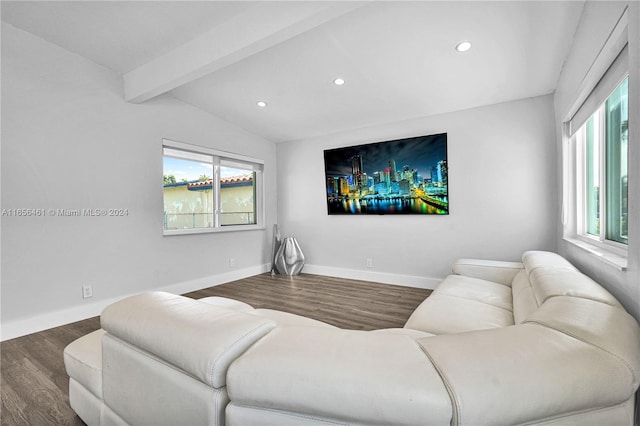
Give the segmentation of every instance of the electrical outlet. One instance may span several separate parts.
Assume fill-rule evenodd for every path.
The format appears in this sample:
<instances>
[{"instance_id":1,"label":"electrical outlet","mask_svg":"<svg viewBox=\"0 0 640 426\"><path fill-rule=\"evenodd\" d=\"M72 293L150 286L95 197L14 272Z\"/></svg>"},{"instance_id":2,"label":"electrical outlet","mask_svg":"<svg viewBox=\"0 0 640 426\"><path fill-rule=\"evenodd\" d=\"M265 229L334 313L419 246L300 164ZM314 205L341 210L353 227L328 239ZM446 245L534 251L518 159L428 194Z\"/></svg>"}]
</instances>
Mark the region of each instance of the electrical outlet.
<instances>
[{"instance_id":1,"label":"electrical outlet","mask_svg":"<svg viewBox=\"0 0 640 426\"><path fill-rule=\"evenodd\" d=\"M83 298L91 298L93 295L93 290L92 285L83 285L82 288L82 292Z\"/></svg>"},{"instance_id":2,"label":"electrical outlet","mask_svg":"<svg viewBox=\"0 0 640 426\"><path fill-rule=\"evenodd\" d=\"M372 258L367 258L366 261L366 266L367 268L371 268L373 267L373 263Z\"/></svg>"},{"instance_id":3,"label":"electrical outlet","mask_svg":"<svg viewBox=\"0 0 640 426\"><path fill-rule=\"evenodd\" d=\"M236 259L234 258L229 258L229 266L230 268L234 268L236 265Z\"/></svg>"}]
</instances>

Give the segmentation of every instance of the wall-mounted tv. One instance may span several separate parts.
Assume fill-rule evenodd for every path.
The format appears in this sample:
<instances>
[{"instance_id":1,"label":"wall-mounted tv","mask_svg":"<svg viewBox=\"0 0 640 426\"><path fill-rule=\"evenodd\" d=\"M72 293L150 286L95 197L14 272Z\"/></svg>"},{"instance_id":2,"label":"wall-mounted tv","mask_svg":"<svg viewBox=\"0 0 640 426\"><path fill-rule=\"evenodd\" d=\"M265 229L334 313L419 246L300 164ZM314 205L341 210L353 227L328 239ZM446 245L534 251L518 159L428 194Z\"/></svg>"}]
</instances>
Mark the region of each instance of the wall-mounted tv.
<instances>
[{"instance_id":1,"label":"wall-mounted tv","mask_svg":"<svg viewBox=\"0 0 640 426\"><path fill-rule=\"evenodd\" d=\"M404 215L408 214L421 215L445 215L449 213L447 152L447 133L442 133L325 150L324 152L327 206L329 215Z\"/></svg>"}]
</instances>

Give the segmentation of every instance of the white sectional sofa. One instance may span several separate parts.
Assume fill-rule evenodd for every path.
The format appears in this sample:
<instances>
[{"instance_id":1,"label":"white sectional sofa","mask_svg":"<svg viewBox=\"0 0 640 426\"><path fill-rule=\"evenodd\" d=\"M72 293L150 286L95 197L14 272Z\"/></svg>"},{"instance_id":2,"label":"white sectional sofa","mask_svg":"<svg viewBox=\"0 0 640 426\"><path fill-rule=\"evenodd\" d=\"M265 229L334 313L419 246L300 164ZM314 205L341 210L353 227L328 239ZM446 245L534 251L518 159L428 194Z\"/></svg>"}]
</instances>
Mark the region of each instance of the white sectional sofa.
<instances>
[{"instance_id":1,"label":"white sectional sofa","mask_svg":"<svg viewBox=\"0 0 640 426\"><path fill-rule=\"evenodd\" d=\"M369 331L344 330L307 318L278 311L255 309L241 302L220 298L195 300L166 293L146 293L110 305L101 316L102 329L76 340L65 349L64 360L70 379L71 406L88 425L117 424L144 425L248 425L252 424L299 425L357 424L362 425L481 425L511 424L630 425L634 423L634 402L640 374L640 327L613 296L555 253L532 251L523 254L521 263L459 259L453 266L453 271L413 313L404 328Z\"/></svg>"}]
</instances>

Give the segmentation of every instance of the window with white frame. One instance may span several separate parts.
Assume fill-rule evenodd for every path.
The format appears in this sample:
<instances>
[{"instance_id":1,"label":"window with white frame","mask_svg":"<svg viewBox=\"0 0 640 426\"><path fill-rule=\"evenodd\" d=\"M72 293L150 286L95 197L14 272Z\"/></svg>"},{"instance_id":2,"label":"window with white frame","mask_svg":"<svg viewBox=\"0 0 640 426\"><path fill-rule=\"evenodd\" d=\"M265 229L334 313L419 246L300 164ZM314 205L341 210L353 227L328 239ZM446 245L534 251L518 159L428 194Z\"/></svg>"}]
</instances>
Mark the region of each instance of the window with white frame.
<instances>
[{"instance_id":1,"label":"window with white frame","mask_svg":"<svg viewBox=\"0 0 640 426\"><path fill-rule=\"evenodd\" d=\"M590 91L581 94L582 100L568 122L569 146L573 147L572 153L574 176L566 178L571 188L564 194L574 194L573 200L566 200L575 213L573 229L568 235L600 249L621 255L625 260L628 241L628 127L629 123L628 104L628 51L626 33L626 14L621 21L591 69L600 70L600 74L588 75L585 80L595 81ZM565 169L572 169L565 161ZM615 262L623 267L627 261L620 263Z\"/></svg>"},{"instance_id":2,"label":"window with white frame","mask_svg":"<svg viewBox=\"0 0 640 426\"><path fill-rule=\"evenodd\" d=\"M628 157L628 79L626 76L604 102L577 131L578 160L580 163L578 180L581 203L577 206L580 213L578 232L582 235L603 242L610 242L626 245L628 240L628 180L627 175Z\"/></svg>"},{"instance_id":3,"label":"window with white frame","mask_svg":"<svg viewBox=\"0 0 640 426\"><path fill-rule=\"evenodd\" d=\"M236 230L263 229L263 195L262 182L263 160L167 140L163 140L163 173L164 235L187 234Z\"/></svg>"}]
</instances>

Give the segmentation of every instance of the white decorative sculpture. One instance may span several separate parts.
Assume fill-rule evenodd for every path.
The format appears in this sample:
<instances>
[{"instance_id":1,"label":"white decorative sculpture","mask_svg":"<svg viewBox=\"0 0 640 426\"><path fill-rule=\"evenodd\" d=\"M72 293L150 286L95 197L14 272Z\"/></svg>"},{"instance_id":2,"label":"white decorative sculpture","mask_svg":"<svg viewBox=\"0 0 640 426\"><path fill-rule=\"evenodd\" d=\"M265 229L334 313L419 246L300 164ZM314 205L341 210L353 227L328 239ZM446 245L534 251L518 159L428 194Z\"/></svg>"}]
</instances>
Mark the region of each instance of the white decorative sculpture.
<instances>
[{"instance_id":1,"label":"white decorative sculpture","mask_svg":"<svg viewBox=\"0 0 640 426\"><path fill-rule=\"evenodd\" d=\"M304 266L305 259L302 250L294 237L286 237L281 243L275 256L274 264L278 273L286 275L298 275Z\"/></svg>"}]
</instances>

